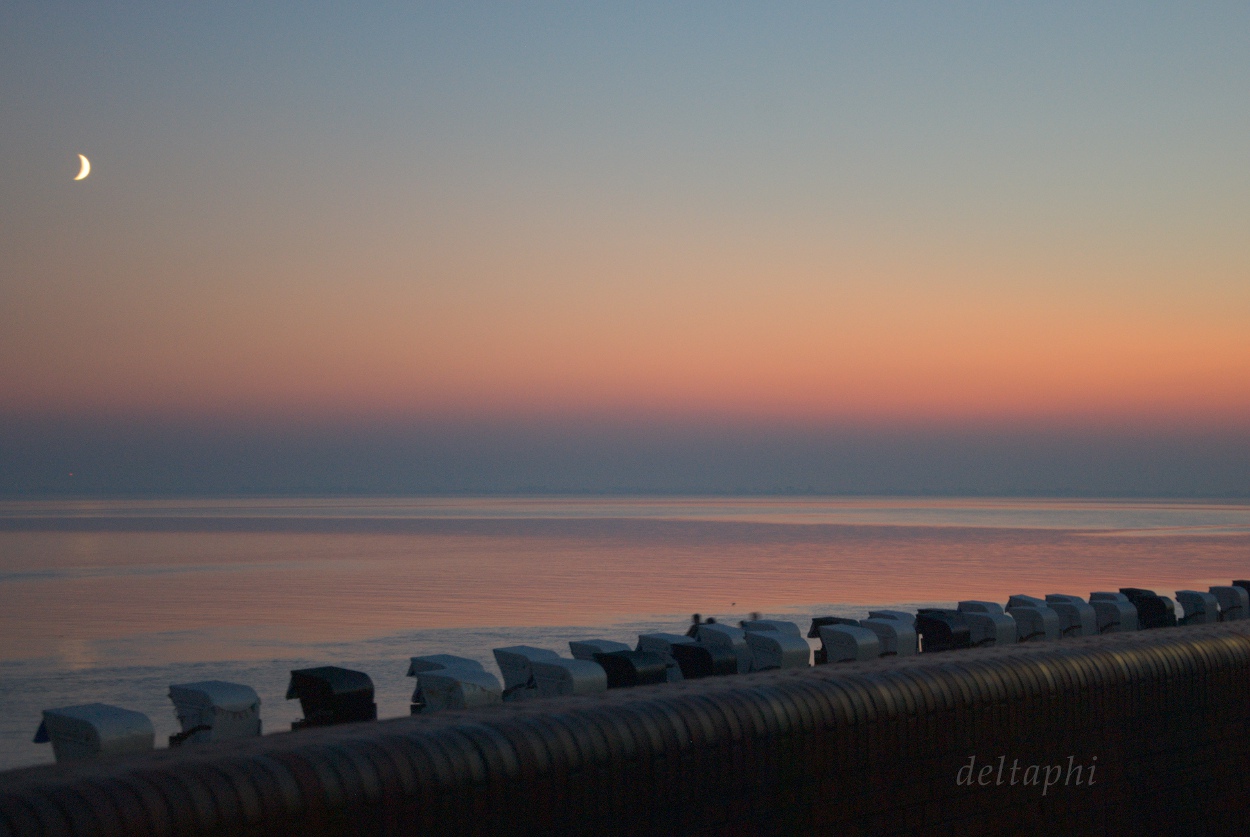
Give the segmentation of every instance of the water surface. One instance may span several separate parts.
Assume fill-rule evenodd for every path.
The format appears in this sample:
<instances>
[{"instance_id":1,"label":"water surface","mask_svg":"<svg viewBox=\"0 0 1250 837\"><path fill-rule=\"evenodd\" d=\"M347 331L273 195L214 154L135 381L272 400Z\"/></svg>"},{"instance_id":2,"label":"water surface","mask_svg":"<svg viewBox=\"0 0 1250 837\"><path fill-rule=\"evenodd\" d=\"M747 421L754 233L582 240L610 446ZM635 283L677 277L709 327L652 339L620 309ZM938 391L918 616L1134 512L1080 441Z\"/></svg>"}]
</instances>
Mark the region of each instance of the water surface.
<instances>
[{"instance_id":1,"label":"water surface","mask_svg":"<svg viewBox=\"0 0 1250 837\"><path fill-rule=\"evenodd\" d=\"M1133 585L1169 593L1250 576L1250 506L1244 503L824 498L491 498L346 499L301 500L32 501L0 503L0 767L51 759L48 748L29 744L42 708L100 700L147 711L163 736L174 731L167 684L211 677L249 683L262 693L267 729L278 730L299 714L283 697L288 670L301 665L336 663L361 668L374 676L382 715L403 714L411 688L404 662L410 655L450 650L490 663L490 648L522 641L567 652L566 639L594 635L630 641L642 630L680 630L693 611L733 620L753 611L805 621L815 611L861 615L869 606L938 603L973 597L1002 601L1013 593L1088 592Z\"/></svg>"}]
</instances>

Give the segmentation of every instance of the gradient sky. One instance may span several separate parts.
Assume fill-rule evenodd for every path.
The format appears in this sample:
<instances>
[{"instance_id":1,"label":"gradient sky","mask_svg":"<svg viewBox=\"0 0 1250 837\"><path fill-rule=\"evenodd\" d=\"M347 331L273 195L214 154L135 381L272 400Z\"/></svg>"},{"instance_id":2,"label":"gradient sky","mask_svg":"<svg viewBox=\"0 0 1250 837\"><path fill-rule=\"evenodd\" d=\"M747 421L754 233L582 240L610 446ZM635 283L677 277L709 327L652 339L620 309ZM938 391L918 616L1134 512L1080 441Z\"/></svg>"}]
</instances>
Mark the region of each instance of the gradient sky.
<instances>
[{"instance_id":1,"label":"gradient sky","mask_svg":"<svg viewBox=\"0 0 1250 837\"><path fill-rule=\"evenodd\" d=\"M1250 493L1250 4L1186 3L95 3L11 0L0 16L0 491L491 490L771 490L1178 493ZM256 451L278 451L299 465L258 468ZM324 464L348 449L363 451L350 473ZM78 152L92 158L92 176L74 183ZM961 479L933 476L956 461Z\"/></svg>"}]
</instances>

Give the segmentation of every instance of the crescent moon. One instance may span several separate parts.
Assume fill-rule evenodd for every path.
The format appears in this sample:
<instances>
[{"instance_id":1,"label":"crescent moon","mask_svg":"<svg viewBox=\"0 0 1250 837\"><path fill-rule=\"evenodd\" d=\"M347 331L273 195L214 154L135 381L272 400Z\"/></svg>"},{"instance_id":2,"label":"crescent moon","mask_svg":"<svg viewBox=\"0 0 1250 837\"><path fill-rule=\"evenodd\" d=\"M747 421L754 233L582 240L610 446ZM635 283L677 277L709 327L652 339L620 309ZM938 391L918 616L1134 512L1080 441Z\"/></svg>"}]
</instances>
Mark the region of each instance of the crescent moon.
<instances>
[{"instance_id":1,"label":"crescent moon","mask_svg":"<svg viewBox=\"0 0 1250 837\"><path fill-rule=\"evenodd\" d=\"M85 179L90 174L91 168L90 162L86 156L79 154L79 156L81 163L81 168L79 173L73 180L78 181Z\"/></svg>"}]
</instances>

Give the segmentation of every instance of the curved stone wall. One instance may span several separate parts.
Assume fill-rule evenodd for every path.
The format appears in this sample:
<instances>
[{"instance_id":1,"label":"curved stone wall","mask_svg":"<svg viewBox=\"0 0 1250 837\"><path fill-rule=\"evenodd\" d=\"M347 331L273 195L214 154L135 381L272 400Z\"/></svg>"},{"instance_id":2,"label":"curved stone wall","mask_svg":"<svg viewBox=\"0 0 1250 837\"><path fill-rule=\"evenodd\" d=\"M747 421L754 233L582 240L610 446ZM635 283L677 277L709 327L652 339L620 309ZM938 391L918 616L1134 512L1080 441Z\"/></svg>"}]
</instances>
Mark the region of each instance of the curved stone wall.
<instances>
[{"instance_id":1,"label":"curved stone wall","mask_svg":"<svg viewBox=\"0 0 1250 837\"><path fill-rule=\"evenodd\" d=\"M493 835L603 834L638 835L856 834L1049 835L1250 834L1250 621L1017 645L616 690L594 697L553 699L379 722L322 728L81 764L33 768L0 774L0 835L488 834Z\"/></svg>"}]
</instances>

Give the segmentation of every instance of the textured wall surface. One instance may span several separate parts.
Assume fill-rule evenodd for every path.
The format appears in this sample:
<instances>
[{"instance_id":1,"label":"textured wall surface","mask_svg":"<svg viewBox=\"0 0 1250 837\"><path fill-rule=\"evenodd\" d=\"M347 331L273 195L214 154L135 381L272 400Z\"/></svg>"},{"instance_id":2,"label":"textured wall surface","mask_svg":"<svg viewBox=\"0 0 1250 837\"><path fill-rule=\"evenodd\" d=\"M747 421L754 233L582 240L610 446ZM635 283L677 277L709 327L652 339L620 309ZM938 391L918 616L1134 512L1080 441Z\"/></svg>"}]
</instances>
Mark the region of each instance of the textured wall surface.
<instances>
[{"instance_id":1,"label":"textured wall surface","mask_svg":"<svg viewBox=\"0 0 1250 837\"><path fill-rule=\"evenodd\" d=\"M1250 834L1250 621L975 650L622 690L591 698L553 699L472 711L312 730L86 764L34 768L0 774L0 835L310 834L858 834L1239 835Z\"/></svg>"}]
</instances>

